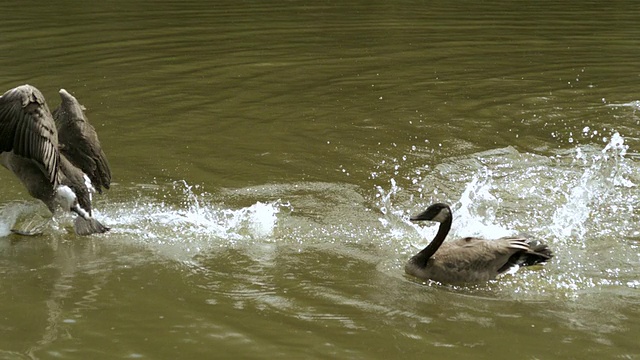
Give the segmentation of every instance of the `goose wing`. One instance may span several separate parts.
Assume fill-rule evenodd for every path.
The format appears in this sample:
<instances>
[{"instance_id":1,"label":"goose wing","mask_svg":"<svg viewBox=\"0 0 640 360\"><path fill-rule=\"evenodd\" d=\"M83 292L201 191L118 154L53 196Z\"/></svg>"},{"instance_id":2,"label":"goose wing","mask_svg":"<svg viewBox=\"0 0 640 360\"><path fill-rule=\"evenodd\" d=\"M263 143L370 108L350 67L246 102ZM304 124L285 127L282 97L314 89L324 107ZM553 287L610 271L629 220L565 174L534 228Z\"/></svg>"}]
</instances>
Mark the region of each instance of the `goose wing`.
<instances>
[{"instance_id":1,"label":"goose wing","mask_svg":"<svg viewBox=\"0 0 640 360\"><path fill-rule=\"evenodd\" d=\"M495 278L503 267L508 263L511 256L515 253L528 250L529 246L524 238L504 238L493 240L488 240L480 238L468 237L444 243L433 257L431 265L435 274L446 282L460 283L467 282L479 282Z\"/></svg>"},{"instance_id":2,"label":"goose wing","mask_svg":"<svg viewBox=\"0 0 640 360\"><path fill-rule=\"evenodd\" d=\"M96 132L94 128L88 121L83 111L84 107L77 101L77 99L62 88L59 92L62 102L53 114L59 135L58 136L61 147L61 151L72 164L82 170L90 179L94 187L98 192L102 192L102 187L109 189L111 178L111 171L107 158L102 149Z\"/></svg>"},{"instance_id":3,"label":"goose wing","mask_svg":"<svg viewBox=\"0 0 640 360\"><path fill-rule=\"evenodd\" d=\"M10 152L31 160L38 164L51 183L56 187L60 182L60 177L58 169L59 160L58 141L56 126L42 93L34 87L29 85L23 85L5 92L0 98L0 152Z\"/></svg>"}]
</instances>

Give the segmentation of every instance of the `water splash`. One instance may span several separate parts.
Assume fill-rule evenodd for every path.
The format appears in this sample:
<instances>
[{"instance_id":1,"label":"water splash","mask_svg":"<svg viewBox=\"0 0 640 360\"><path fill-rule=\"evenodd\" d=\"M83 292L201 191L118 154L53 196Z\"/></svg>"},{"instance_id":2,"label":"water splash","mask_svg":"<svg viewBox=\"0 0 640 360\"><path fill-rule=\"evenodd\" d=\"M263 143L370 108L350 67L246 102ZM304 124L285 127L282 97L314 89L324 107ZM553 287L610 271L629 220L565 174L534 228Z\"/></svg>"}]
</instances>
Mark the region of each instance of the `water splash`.
<instances>
[{"instance_id":1,"label":"water splash","mask_svg":"<svg viewBox=\"0 0 640 360\"><path fill-rule=\"evenodd\" d=\"M604 145L582 144L548 155L521 153L510 147L488 151L451 159L436 166L429 172L423 171L419 182L403 186L393 181L387 190L381 186L376 187L377 206L384 207L381 223L388 228L389 237L396 237L396 233L403 233L405 238L398 242L400 253L413 252L431 239L437 230L437 225L420 227L407 224L405 209L423 208L435 202L449 202L454 212L454 222L451 237L474 236L489 238L525 233L544 240L555 250L556 258L546 266L546 276L542 277L536 272L522 272L498 283L501 288L509 288L516 293L556 294L564 292L568 296L575 296L594 287L617 285L637 287L634 267L629 264L640 264L640 256L637 252L625 250L624 238L634 245L640 236L636 225L639 219L640 194L637 188L640 166L628 153L628 147L623 136L615 132L604 138ZM417 193L425 195L417 200L406 193ZM398 215L402 222L388 218Z\"/></svg>"},{"instance_id":2,"label":"water splash","mask_svg":"<svg viewBox=\"0 0 640 360\"><path fill-rule=\"evenodd\" d=\"M213 249L257 241L268 242L278 223L278 213L283 209L288 209L290 205L279 200L268 202L257 201L251 205L234 209L215 203L211 194L199 191L199 187L190 185L184 181L173 182L170 188L159 186L140 186L134 202L126 200L122 203L110 203L97 215L112 227L112 233L154 248L171 255L191 257ZM156 200L159 196L163 200Z\"/></svg>"},{"instance_id":3,"label":"water splash","mask_svg":"<svg viewBox=\"0 0 640 360\"><path fill-rule=\"evenodd\" d=\"M496 223L495 207L486 205L500 203L501 199L492 194L494 186L491 181L493 172L485 167L480 167L476 173L472 174L471 179L465 184L459 199L455 201L439 197L438 192L440 182L430 179L420 183L411 181L419 187L420 192L429 193L431 189L433 194L430 201L422 204L420 209L424 209L433 202L448 202L455 213L455 225L451 232L452 236L468 236L495 237L513 235L515 231L504 228ZM437 225L433 224L413 224L408 221L408 209L415 208L414 197L410 196L407 201L411 204L406 205L402 200L394 201L406 197L401 193L405 190L392 178L390 182L390 187L388 191L381 186L376 186L376 202L383 216L379 218L380 223L389 230L394 238L406 237L408 231L417 232L421 238L428 239L432 238L437 230ZM412 230L408 230L407 226L411 226Z\"/></svg>"},{"instance_id":4,"label":"water splash","mask_svg":"<svg viewBox=\"0 0 640 360\"><path fill-rule=\"evenodd\" d=\"M404 210L398 208L393 206L394 199L395 195L401 192L402 188L398 186L394 178L390 178L390 188L388 192L380 186L376 186L376 198L379 209L383 216L379 217L378 219L382 226L391 230L393 237L398 239L404 237L405 233L400 225L402 223L406 223L407 221Z\"/></svg>"},{"instance_id":5,"label":"water splash","mask_svg":"<svg viewBox=\"0 0 640 360\"><path fill-rule=\"evenodd\" d=\"M455 210L457 222L456 227L463 230L458 230L458 232L464 231L465 235L459 236L471 236L492 238L514 235L516 232L503 227L496 222L495 206L500 204L501 200L493 194L494 187L491 183L492 173L489 169L483 168L476 173L466 187L460 197ZM493 206L487 206L487 204L496 204Z\"/></svg>"},{"instance_id":6,"label":"water splash","mask_svg":"<svg viewBox=\"0 0 640 360\"><path fill-rule=\"evenodd\" d=\"M553 222L551 229L554 235L559 238L565 238L569 237L583 239L589 229L588 222L592 218L594 209L610 206L619 202L620 188L632 188L637 185L627 176L636 168L625 157L628 147L624 142L624 138L618 133L614 133L602 151L596 151L589 149L576 148L573 154L572 169L579 170L576 174L580 176L565 177L566 182L563 194L563 204L558 207L553 216Z\"/></svg>"}]
</instances>

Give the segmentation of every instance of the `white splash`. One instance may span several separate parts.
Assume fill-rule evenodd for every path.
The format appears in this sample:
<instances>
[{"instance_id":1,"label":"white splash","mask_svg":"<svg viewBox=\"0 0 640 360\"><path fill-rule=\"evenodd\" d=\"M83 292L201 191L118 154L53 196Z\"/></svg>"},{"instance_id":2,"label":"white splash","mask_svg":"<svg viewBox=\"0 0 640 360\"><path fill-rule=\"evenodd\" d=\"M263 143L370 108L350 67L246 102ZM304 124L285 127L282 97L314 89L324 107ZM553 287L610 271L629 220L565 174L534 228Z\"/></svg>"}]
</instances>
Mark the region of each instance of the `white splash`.
<instances>
[{"instance_id":1,"label":"white splash","mask_svg":"<svg viewBox=\"0 0 640 360\"><path fill-rule=\"evenodd\" d=\"M273 235L273 232L277 222L277 216L278 208L273 206L273 204L258 202L246 209L247 218L251 219L249 225L250 233L255 237L262 238L266 238Z\"/></svg>"},{"instance_id":2,"label":"white splash","mask_svg":"<svg viewBox=\"0 0 640 360\"><path fill-rule=\"evenodd\" d=\"M582 239L588 230L588 226L593 210L605 205L611 196L618 192L617 188L622 187L632 188L637 185L627 177L627 165L624 157L629 146L624 144L624 139L617 131L611 137L602 151L586 153L578 147L573 161L574 169L583 169L581 174L576 180L570 179L564 179L566 189L563 193L562 205L559 206L553 215L553 222L551 228L555 236L562 238L573 237Z\"/></svg>"},{"instance_id":3,"label":"white splash","mask_svg":"<svg viewBox=\"0 0 640 360\"><path fill-rule=\"evenodd\" d=\"M455 227L454 231L460 236L472 236L488 238L496 238L505 236L514 235L515 231L507 229L500 225L495 223L495 207L500 206L501 200L492 194L493 186L491 182L492 174L490 170L483 168L478 173L474 174L472 180L468 183L456 205L457 211L454 210Z\"/></svg>"},{"instance_id":4,"label":"white splash","mask_svg":"<svg viewBox=\"0 0 640 360\"><path fill-rule=\"evenodd\" d=\"M277 215L281 209L290 206L281 201L265 202L258 201L249 206L233 209L212 202L210 194L205 193L197 194L194 188L185 182L175 182L172 190L156 189L154 194L142 192L135 203L117 204L113 203L99 214L112 229L111 233L127 235L128 239L133 239L172 256L185 256L190 257L211 249L250 243L255 240L268 241L273 235L278 223ZM149 199L149 195L156 195L159 191L167 201L160 201Z\"/></svg>"}]
</instances>

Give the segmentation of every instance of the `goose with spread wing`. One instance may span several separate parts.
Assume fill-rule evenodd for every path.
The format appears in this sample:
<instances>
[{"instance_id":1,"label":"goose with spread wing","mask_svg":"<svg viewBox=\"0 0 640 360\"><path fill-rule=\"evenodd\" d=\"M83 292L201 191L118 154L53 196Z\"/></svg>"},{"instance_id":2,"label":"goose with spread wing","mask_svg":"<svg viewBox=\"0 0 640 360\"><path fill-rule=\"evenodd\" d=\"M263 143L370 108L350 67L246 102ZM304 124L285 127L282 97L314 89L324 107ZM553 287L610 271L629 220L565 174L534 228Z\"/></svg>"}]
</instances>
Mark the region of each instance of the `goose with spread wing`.
<instances>
[{"instance_id":1,"label":"goose with spread wing","mask_svg":"<svg viewBox=\"0 0 640 360\"><path fill-rule=\"evenodd\" d=\"M493 240L488 240L480 238L467 237L447 242L443 242L451 228L453 216L449 205L438 203L428 207L424 212L410 218L411 221L432 221L440 223L438 231L433 240L421 251L410 259L405 266L405 273L424 280L433 280L441 283L457 285L479 283L493 279L515 266L529 266L545 262L554 256L546 244L520 237L506 237Z\"/></svg>"},{"instance_id":2,"label":"goose with spread wing","mask_svg":"<svg viewBox=\"0 0 640 360\"><path fill-rule=\"evenodd\" d=\"M106 232L110 229L92 216L92 195L94 191L102 192L102 188L108 189L111 181L111 173L107 159L101 148L95 129L88 122L83 112L84 109L73 96L63 89L59 92L62 102L52 115L41 92L33 86L23 85L5 92L0 98L0 162L4 167L13 172L26 188L31 196L42 201L53 214L58 206L78 215L74 221L74 228L77 234L84 235Z\"/></svg>"}]
</instances>

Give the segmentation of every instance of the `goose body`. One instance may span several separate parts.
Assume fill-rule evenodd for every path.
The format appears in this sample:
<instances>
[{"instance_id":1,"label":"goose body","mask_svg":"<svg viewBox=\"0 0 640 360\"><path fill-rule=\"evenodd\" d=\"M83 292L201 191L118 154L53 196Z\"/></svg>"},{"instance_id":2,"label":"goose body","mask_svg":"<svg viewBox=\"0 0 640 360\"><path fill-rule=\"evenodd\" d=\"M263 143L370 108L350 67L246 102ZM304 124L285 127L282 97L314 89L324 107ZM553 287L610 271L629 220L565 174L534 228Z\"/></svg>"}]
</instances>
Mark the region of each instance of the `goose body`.
<instances>
[{"instance_id":1,"label":"goose body","mask_svg":"<svg viewBox=\"0 0 640 360\"><path fill-rule=\"evenodd\" d=\"M452 212L448 205L440 203L429 206L427 210L411 218L412 222L427 220L441 223L439 229L433 240L421 251L410 259L405 266L405 273L424 280L432 280L449 284L468 284L486 282L515 266L528 266L545 262L553 256L547 245L520 237L505 237L493 240L469 237L444 242L452 223Z\"/></svg>"},{"instance_id":2,"label":"goose body","mask_svg":"<svg viewBox=\"0 0 640 360\"><path fill-rule=\"evenodd\" d=\"M92 217L92 193L109 187L111 175L106 157L102 151L95 131L84 115L82 107L75 98L63 89L59 90L62 102L59 108L54 111L55 119L49 109L41 92L33 86L23 85L10 90L0 96L0 163L14 174L24 184L30 195L42 201L53 214L58 205L78 215L74 223L75 232L81 235L107 232L108 228Z\"/></svg>"}]
</instances>

